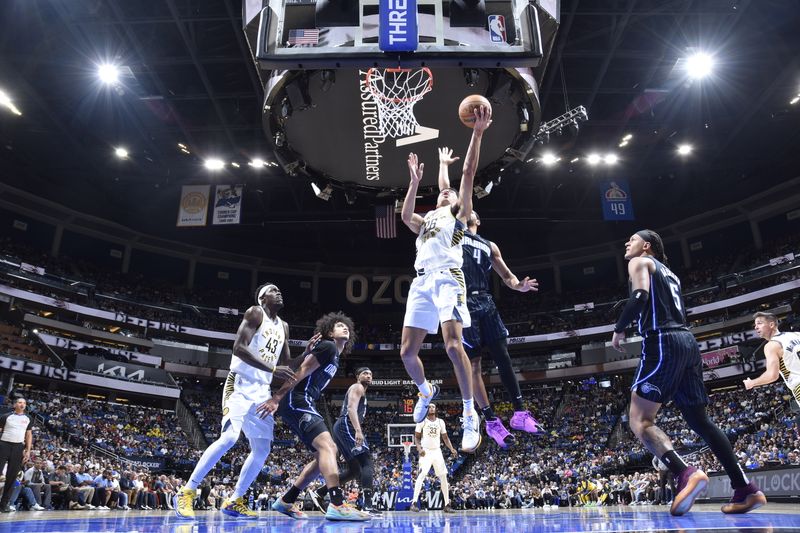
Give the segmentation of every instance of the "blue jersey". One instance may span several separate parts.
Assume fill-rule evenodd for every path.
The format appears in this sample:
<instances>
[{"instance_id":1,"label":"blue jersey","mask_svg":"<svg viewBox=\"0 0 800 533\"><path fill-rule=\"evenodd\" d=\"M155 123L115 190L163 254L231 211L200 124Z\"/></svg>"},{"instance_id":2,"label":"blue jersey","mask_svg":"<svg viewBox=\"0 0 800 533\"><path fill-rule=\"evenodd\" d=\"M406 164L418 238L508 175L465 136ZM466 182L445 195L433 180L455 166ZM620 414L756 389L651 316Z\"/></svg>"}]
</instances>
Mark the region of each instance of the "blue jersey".
<instances>
[{"instance_id":1,"label":"blue jersey","mask_svg":"<svg viewBox=\"0 0 800 533\"><path fill-rule=\"evenodd\" d=\"M364 419L366 414L367 406L367 402L366 395L362 395L359 401L357 408L357 414L359 423L363 424ZM339 418L345 419L346 423L350 424L348 411L349 399L350 393L352 389L348 389L344 399L340 412Z\"/></svg>"},{"instance_id":2,"label":"blue jersey","mask_svg":"<svg viewBox=\"0 0 800 533\"><path fill-rule=\"evenodd\" d=\"M320 366L313 372L298 383L288 394L288 406L293 409L314 409L314 404L338 370L339 360L340 355L334 342L329 340L321 340L307 357L315 357Z\"/></svg>"},{"instance_id":3,"label":"blue jersey","mask_svg":"<svg viewBox=\"0 0 800 533\"><path fill-rule=\"evenodd\" d=\"M478 235L466 232L462 240L463 256L463 261L462 270L465 277L468 294L479 291L490 292L490 280L492 267L491 258L491 242Z\"/></svg>"},{"instance_id":4,"label":"blue jersey","mask_svg":"<svg viewBox=\"0 0 800 533\"><path fill-rule=\"evenodd\" d=\"M687 326L684 304L682 298L680 280L669 268L652 257L647 257L655 263L655 270L650 276L650 296L647 305L641 314L638 322L640 334L667 329L686 328Z\"/></svg>"}]
</instances>

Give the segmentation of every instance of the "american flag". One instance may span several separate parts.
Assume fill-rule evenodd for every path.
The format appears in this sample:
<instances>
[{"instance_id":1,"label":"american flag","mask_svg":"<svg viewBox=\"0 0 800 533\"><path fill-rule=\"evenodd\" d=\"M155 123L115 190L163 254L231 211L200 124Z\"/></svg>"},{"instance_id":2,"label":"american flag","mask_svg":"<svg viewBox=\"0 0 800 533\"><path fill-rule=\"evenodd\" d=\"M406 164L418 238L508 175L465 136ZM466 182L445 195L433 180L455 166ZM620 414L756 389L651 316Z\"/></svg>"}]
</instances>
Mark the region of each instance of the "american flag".
<instances>
[{"instance_id":1,"label":"american flag","mask_svg":"<svg viewBox=\"0 0 800 533\"><path fill-rule=\"evenodd\" d=\"M375 207L376 231L376 237L386 239L396 238L396 223L395 204L387 204L385 205L379 205Z\"/></svg>"},{"instance_id":2,"label":"american flag","mask_svg":"<svg viewBox=\"0 0 800 533\"><path fill-rule=\"evenodd\" d=\"M319 38L319 29L289 29L288 43L291 45L314 45L318 44Z\"/></svg>"}]
</instances>

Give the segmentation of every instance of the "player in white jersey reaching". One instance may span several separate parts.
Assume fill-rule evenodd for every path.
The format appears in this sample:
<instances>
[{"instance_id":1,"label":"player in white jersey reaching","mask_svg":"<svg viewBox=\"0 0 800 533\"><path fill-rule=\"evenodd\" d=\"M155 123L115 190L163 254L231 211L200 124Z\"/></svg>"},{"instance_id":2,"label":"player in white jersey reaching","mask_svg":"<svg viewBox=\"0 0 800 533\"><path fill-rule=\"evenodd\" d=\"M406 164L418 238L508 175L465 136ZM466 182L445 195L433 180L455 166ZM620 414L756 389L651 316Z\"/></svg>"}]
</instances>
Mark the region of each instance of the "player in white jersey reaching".
<instances>
[{"instance_id":1,"label":"player in white jersey reaching","mask_svg":"<svg viewBox=\"0 0 800 533\"><path fill-rule=\"evenodd\" d=\"M453 455L457 453L449 439L444 421L436 417L436 405L431 403L428 407L428 416L416 425L414 437L416 447L419 455L418 468L418 476L416 481L410 510L416 512L420 510L418 500L424 481L432 466L436 475L439 479L444 501L444 512L449 513L453 511L450 505L449 494L449 484L447 478L447 468L441 450L441 441L445 444Z\"/></svg>"},{"instance_id":2,"label":"player in white jersey reaching","mask_svg":"<svg viewBox=\"0 0 800 533\"><path fill-rule=\"evenodd\" d=\"M743 382L748 391L754 387L772 383L782 377L797 403L800 404L800 332L779 332L777 316L766 312L758 312L753 315L755 332L763 339L767 341L763 348L766 358L766 371L754 379L747 378Z\"/></svg>"},{"instance_id":3,"label":"player in white jersey reaching","mask_svg":"<svg viewBox=\"0 0 800 533\"><path fill-rule=\"evenodd\" d=\"M473 402L471 367L462 343L462 328L470 326L470 318L466 303L466 287L461 267L463 263L462 242L468 218L472 211L472 190L479 159L480 147L483 132L491 125L491 110L480 106L474 110L476 118L470 143L464 163L459 191L448 188L440 189L435 210L429 212L423 217L414 212L417 192L424 168L414 153L409 154L410 183L404 202L401 216L404 223L417 235L415 268L417 275L409 290L401 340L401 357L408 373L419 389L419 398L414 409L413 418L417 424L426 417L428 406L439 392L438 386L431 385L426 379L419 351L427 333L437 333L440 322L446 351L453 365L463 402L463 429L461 450L466 453L473 453L481 443L478 417Z\"/></svg>"},{"instance_id":4,"label":"player in white jersey reaching","mask_svg":"<svg viewBox=\"0 0 800 533\"><path fill-rule=\"evenodd\" d=\"M269 283L259 287L256 292L257 303L246 311L235 338L230 370L224 385L222 430L219 438L207 448L199 460L186 485L175 496L174 506L177 516L184 518L194 518L193 503L197 495L197 488L203 479L229 449L236 444L242 430L248 438L251 450L243 465L233 495L221 505L222 512L235 517L257 518L257 514L248 508L244 495L262 468L270 452L273 435L274 418L261 419L256 413L256 406L271 397L270 386L273 376L283 380L293 380L294 374L289 366L278 366L278 363L290 363L288 324L280 319L277 314L283 306L283 300L280 290L273 284ZM306 351L313 346L316 339L312 338Z\"/></svg>"}]
</instances>

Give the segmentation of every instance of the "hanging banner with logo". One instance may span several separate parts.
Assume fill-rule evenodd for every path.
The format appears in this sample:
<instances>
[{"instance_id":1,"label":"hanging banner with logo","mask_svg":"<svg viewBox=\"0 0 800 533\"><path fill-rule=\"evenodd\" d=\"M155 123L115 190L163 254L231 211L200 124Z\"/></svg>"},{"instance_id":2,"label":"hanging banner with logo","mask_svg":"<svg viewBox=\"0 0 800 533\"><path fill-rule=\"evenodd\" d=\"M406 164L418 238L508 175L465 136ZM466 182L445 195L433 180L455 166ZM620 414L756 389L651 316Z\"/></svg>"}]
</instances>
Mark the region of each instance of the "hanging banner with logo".
<instances>
[{"instance_id":1,"label":"hanging banner with logo","mask_svg":"<svg viewBox=\"0 0 800 533\"><path fill-rule=\"evenodd\" d=\"M215 189L215 196L212 223L213 225L232 224L236 224L240 223L243 185L217 185Z\"/></svg>"},{"instance_id":2,"label":"hanging banner with logo","mask_svg":"<svg viewBox=\"0 0 800 533\"><path fill-rule=\"evenodd\" d=\"M599 184L601 194L601 198L604 220L634 220L632 201L627 180L618 179L613 181L604 181Z\"/></svg>"},{"instance_id":3,"label":"hanging banner with logo","mask_svg":"<svg viewBox=\"0 0 800 533\"><path fill-rule=\"evenodd\" d=\"M210 185L190 185L182 187L177 224L178 227L188 227L205 226L207 221L207 214L209 201Z\"/></svg>"}]
</instances>

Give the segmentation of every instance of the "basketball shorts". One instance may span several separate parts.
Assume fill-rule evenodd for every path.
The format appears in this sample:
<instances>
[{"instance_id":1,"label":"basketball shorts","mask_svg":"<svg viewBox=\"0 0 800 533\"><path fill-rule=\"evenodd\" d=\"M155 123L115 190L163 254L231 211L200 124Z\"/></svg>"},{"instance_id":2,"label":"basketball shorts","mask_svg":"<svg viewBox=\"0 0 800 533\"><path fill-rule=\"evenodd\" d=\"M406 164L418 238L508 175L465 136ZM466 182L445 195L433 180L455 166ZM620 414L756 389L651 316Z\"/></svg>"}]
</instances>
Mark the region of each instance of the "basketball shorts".
<instances>
[{"instance_id":1,"label":"basketball shorts","mask_svg":"<svg viewBox=\"0 0 800 533\"><path fill-rule=\"evenodd\" d=\"M333 427L332 436L339 450L345 461L349 461L355 458L356 456L369 451L368 445L364 442L360 450L352 450L356 447L355 434L352 430L349 423L345 422L342 418L338 418Z\"/></svg>"},{"instance_id":2,"label":"basketball shorts","mask_svg":"<svg viewBox=\"0 0 800 533\"><path fill-rule=\"evenodd\" d=\"M427 476L432 466L437 476L442 477L447 475L447 470L441 448L426 448L424 456L419 458L418 470L420 476Z\"/></svg>"},{"instance_id":3,"label":"basketball shorts","mask_svg":"<svg viewBox=\"0 0 800 533\"><path fill-rule=\"evenodd\" d=\"M409 290L404 321L404 326L419 328L425 330L429 333L434 334L438 331L439 324L454 319L462 323L464 328L470 327L470 317L466 302L466 287L463 273L459 267L427 272L418 276L413 280Z\"/></svg>"},{"instance_id":4,"label":"basketball shorts","mask_svg":"<svg viewBox=\"0 0 800 533\"><path fill-rule=\"evenodd\" d=\"M673 400L677 406L705 405L709 403L703 380L701 355L695 337L687 330L667 330L648 333L642 343L642 357L633 382L632 389L639 396L652 402L663 403Z\"/></svg>"},{"instance_id":5,"label":"basketball shorts","mask_svg":"<svg viewBox=\"0 0 800 533\"><path fill-rule=\"evenodd\" d=\"M467 304L470 316L471 326L463 328L463 343L470 360L481 356L481 348L492 344L508 337L508 332L501 319L491 295L487 291L468 295Z\"/></svg>"},{"instance_id":6,"label":"basketball shorts","mask_svg":"<svg viewBox=\"0 0 800 533\"><path fill-rule=\"evenodd\" d=\"M303 405L299 405L292 402L292 394L290 391L281 401L278 409L276 413L287 426L306 446L311 452L316 452L313 442L320 434L329 432L322 417L313 406L303 402Z\"/></svg>"},{"instance_id":7,"label":"basketball shorts","mask_svg":"<svg viewBox=\"0 0 800 533\"><path fill-rule=\"evenodd\" d=\"M256 407L271 398L270 384L251 380L244 376L235 372L229 372L223 388L222 415L222 432L230 422L237 433L243 431L248 438L262 438L272 440L274 432L274 418L271 416L261 419L256 412Z\"/></svg>"}]
</instances>

